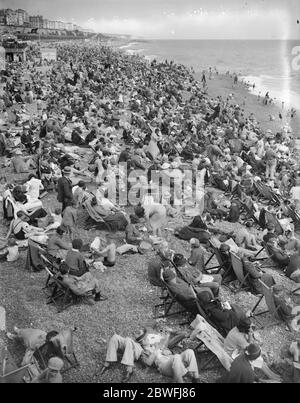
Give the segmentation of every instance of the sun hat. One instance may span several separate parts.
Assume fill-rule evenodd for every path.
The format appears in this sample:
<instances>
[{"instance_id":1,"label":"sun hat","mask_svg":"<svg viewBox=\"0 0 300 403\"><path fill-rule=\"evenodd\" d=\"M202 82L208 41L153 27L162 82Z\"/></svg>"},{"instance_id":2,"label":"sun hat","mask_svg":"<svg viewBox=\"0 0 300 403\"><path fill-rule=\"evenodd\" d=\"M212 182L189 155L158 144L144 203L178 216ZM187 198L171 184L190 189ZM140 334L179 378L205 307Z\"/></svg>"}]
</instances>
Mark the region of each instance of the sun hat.
<instances>
[{"instance_id":1,"label":"sun hat","mask_svg":"<svg viewBox=\"0 0 300 403\"><path fill-rule=\"evenodd\" d=\"M222 244L220 247L220 252L229 252L230 250L230 246L226 244Z\"/></svg>"},{"instance_id":2,"label":"sun hat","mask_svg":"<svg viewBox=\"0 0 300 403\"><path fill-rule=\"evenodd\" d=\"M61 371L64 365L64 363L61 359L57 357L52 357L48 362L48 369L56 371Z\"/></svg>"},{"instance_id":3,"label":"sun hat","mask_svg":"<svg viewBox=\"0 0 300 403\"><path fill-rule=\"evenodd\" d=\"M72 171L71 167L68 166L64 168L63 171L64 174L71 174Z\"/></svg>"},{"instance_id":4,"label":"sun hat","mask_svg":"<svg viewBox=\"0 0 300 403\"><path fill-rule=\"evenodd\" d=\"M199 248L200 246L200 241L198 239L194 238L193 237L190 241L190 245L196 247L194 248Z\"/></svg>"},{"instance_id":5,"label":"sun hat","mask_svg":"<svg viewBox=\"0 0 300 403\"><path fill-rule=\"evenodd\" d=\"M176 275L170 268L168 271L168 269L163 273L163 277L165 281L166 283L167 281L167 283L175 279L176 279Z\"/></svg>"},{"instance_id":6,"label":"sun hat","mask_svg":"<svg viewBox=\"0 0 300 403\"><path fill-rule=\"evenodd\" d=\"M261 348L256 344L250 344L245 350L245 354L249 361L254 361L258 359L261 355Z\"/></svg>"}]
</instances>

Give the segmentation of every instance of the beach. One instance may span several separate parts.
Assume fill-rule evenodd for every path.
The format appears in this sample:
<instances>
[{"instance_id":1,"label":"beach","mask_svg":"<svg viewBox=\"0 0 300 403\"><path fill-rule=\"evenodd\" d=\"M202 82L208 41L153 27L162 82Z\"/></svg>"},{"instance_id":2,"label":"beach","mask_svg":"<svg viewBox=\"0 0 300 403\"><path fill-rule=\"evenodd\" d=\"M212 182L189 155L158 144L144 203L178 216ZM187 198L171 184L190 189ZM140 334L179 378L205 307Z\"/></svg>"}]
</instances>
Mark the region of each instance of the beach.
<instances>
[{"instance_id":1,"label":"beach","mask_svg":"<svg viewBox=\"0 0 300 403\"><path fill-rule=\"evenodd\" d=\"M264 130L271 130L275 135L286 124L290 126L296 139L300 138L300 111L297 111L296 116L292 119L286 118L287 107L283 111L281 105L274 103L267 105L263 105L263 95L258 100L258 96L251 93L245 85L240 82L235 87L233 84L233 77L225 75L218 75L214 74L212 80L207 79L208 89L208 94L212 97L216 97L220 96L225 99L231 94L235 95L232 101L237 103L245 112L246 115L253 113L260 125ZM200 74L196 74L196 80L201 81L201 76ZM282 122L279 118L279 113L282 113L283 117ZM270 115L274 116L275 120L270 122Z\"/></svg>"},{"instance_id":2,"label":"beach","mask_svg":"<svg viewBox=\"0 0 300 403\"><path fill-rule=\"evenodd\" d=\"M82 50L78 44L61 44L60 56L65 57L61 71L55 73L55 79L48 83L45 73L50 73L53 66L38 67L32 76L37 82L45 80L51 90L42 97L44 104L49 106L49 120L62 119L63 128L74 134L77 119L82 118L80 134L90 134L92 127L96 132L96 143L83 142L77 147L69 140L67 144L75 154L79 155L80 168L90 168L90 181L87 185L88 198L105 184L104 180L96 183L97 172L92 157L100 164L108 159L117 170L115 162L126 149L133 160L136 155L137 143L147 146L143 134L149 130L145 122L160 131L159 117L166 115L168 123L166 133L161 141L171 146L176 142L180 146L187 137L186 151L196 160L197 168L209 165L213 176L224 177L223 187L231 178L226 171L231 163L221 153L228 146L226 135L212 134L213 141L218 141L221 149L219 160L206 152L212 144L204 141L201 127L192 137L190 127L186 129L187 118L183 116L181 104L186 100L182 90L187 70L168 65L146 67L138 60L110 54L106 49L110 63L103 56L103 49L92 43L85 49L87 60L82 60ZM176 318L156 318L154 306L159 302L159 289L150 284L147 275L149 261L157 257L155 245L151 251L141 254L117 256L116 265L102 273L92 268L91 272L99 279L103 293L109 298L108 302L89 306L83 303L72 306L66 311L57 314L55 306L47 305L44 291L46 272L24 271L28 250L21 250L20 259L15 263L4 262L1 266L1 303L7 310L7 325L10 330L15 324L48 330L78 327L73 346L82 367L65 374L66 381L72 383L120 382L122 371L120 366L100 378L99 373L103 364L108 340L115 333L133 337L138 331L146 326L170 326L177 331L183 330ZM248 122L249 130L257 130L263 140L266 131L270 129L275 135L286 123L290 123L296 138L299 134L299 114L290 122L279 120L280 107L273 105L264 106L241 82L233 88L233 77L214 74L211 81L207 76L208 96L203 98L195 82L196 109L206 105L209 117L203 113L198 121L212 131L215 125L227 129L232 123L238 133L240 129L233 119L238 104L247 116L253 113L260 125ZM262 338L266 357L276 368L282 369L281 355L286 352L287 346L293 339L293 333L288 333L283 322L271 328L273 318L269 315L261 320L266 327L259 330ZM78 235L88 247L96 237L104 235L119 247L124 246L125 238L124 231L111 232L99 230L95 224L88 228L92 218L85 207L81 204L78 208ZM167 206L173 215L168 215L166 226L162 228L163 238L169 242L169 247L188 258L191 251L189 243L174 236L176 229L188 225L192 218L182 209L179 215L175 214L170 202ZM246 312L256 304L258 298L246 289L233 294L228 287L221 286L219 299L238 305ZM40 154L60 169L57 156L49 158L49 152L54 151L64 158L67 152L57 148L63 132L46 131L46 140L42 137ZM146 371L142 365L138 364L131 381L141 383L165 383L170 381L152 368ZM245 228L244 216L240 223L214 219L211 229L222 236L237 234ZM230 94L234 95L227 106L231 124L214 119L214 101L220 95L224 101ZM74 71L70 69L70 60L76 65L88 64L82 70L91 74L89 61L99 74L97 78L104 88L95 86L98 80L77 78L78 82L73 82ZM218 202L225 201L230 204L233 195L228 185L221 189L214 183L209 182L206 187L219 197ZM46 124L37 114L37 100L26 106L31 119L35 122L35 137L39 139L40 129ZM60 205L55 187L41 200L47 213ZM295 285L280 271L267 268L278 284L291 292ZM124 111L133 111L137 121L126 122L126 127L132 130L133 140L125 143L123 122ZM201 372L201 382L206 383L216 382L224 373L224 369ZM174 163L174 155L157 155L160 171ZM138 162L145 164L144 175L155 162L147 149ZM174 166L191 166L192 160L175 150L175 156L181 160ZM211 249L204 242L203 246L205 262L211 257ZM190 150L189 145L198 146L199 139L205 142L201 152ZM28 122L27 117L19 121L16 129L26 130ZM0 231L2 238L7 232L7 222L1 221ZM134 214L133 207L128 205L123 210L128 216ZM125 104L126 97L122 98L122 90L127 91L129 101ZM141 70L150 79L151 85L145 82ZM151 87L152 93L143 93L147 85ZM11 185L14 181L14 172L8 177ZM17 348L15 358L20 361L21 354ZM242 180L244 174L237 169L237 176ZM146 229L145 238L149 241L150 230ZM291 374L283 372L283 378L290 379ZM201 89L201 75L195 75L198 81ZM275 115L275 121L271 122L268 115ZM157 142L150 129L150 139ZM14 104L12 109L20 109L21 105ZM15 344L9 341L9 347L14 350ZM163 78L156 74L161 68ZM204 158L197 162L197 157L203 154ZM205 212L202 219L210 221ZM93 91L85 92L89 84ZM261 209L266 205L257 201ZM76 96L82 97L76 105ZM174 94L174 82L178 85ZM84 127L84 115L88 123ZM194 273L195 269L189 266L189 270ZM67 116L62 117L61 108ZM127 87L120 87L126 81ZM265 172L258 172L263 178ZM151 115L150 105L155 114ZM210 105L210 97L215 99ZM184 105L189 110L189 102ZM212 264L218 263L214 257ZM158 89L161 82L163 90ZM95 57L95 48L99 52ZM170 76L174 80L170 85ZM190 346L189 340L184 346ZM264 301L261 308L266 308ZM146 224L142 221L141 228Z\"/></svg>"}]
</instances>

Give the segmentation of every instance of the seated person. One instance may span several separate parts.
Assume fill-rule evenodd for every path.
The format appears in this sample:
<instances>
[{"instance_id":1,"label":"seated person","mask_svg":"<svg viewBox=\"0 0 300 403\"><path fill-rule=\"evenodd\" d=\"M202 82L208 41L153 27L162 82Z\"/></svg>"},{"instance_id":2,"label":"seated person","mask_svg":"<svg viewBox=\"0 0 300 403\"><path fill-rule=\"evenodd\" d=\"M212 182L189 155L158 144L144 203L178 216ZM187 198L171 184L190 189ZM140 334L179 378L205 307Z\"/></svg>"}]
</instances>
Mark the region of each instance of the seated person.
<instances>
[{"instance_id":1,"label":"seated person","mask_svg":"<svg viewBox=\"0 0 300 403\"><path fill-rule=\"evenodd\" d=\"M242 248L247 249L254 251L257 251L259 248L255 235L250 233L249 229L252 228L252 223L248 222L247 224L246 222L246 228L239 229L235 238L235 242L238 246Z\"/></svg>"},{"instance_id":2,"label":"seated person","mask_svg":"<svg viewBox=\"0 0 300 403\"><path fill-rule=\"evenodd\" d=\"M5 247L2 249L0 249L0 262L2 261L13 262L17 261L19 258L20 257L19 248L14 238L10 238L7 243L7 247Z\"/></svg>"},{"instance_id":3,"label":"seated person","mask_svg":"<svg viewBox=\"0 0 300 403\"><path fill-rule=\"evenodd\" d=\"M78 275L76 275L76 270L70 268L67 263L63 263L60 268L60 272L62 276L62 282L77 296L84 296L91 292L95 296L94 301L99 302L105 301L108 299L101 295L100 281L89 272L88 268L78 271ZM75 256L74 254L72 261ZM80 258L77 262L79 263ZM70 264L70 258L69 261Z\"/></svg>"},{"instance_id":4,"label":"seated person","mask_svg":"<svg viewBox=\"0 0 300 403\"><path fill-rule=\"evenodd\" d=\"M89 197L89 193L87 191L87 187L85 183L86 182L80 181L77 187L75 186L73 189L73 198L76 208L82 206L83 202Z\"/></svg>"},{"instance_id":5,"label":"seated person","mask_svg":"<svg viewBox=\"0 0 300 403\"><path fill-rule=\"evenodd\" d=\"M256 343L255 333L253 332L251 324L251 320L247 318L240 321L240 322L235 328L230 331L225 340L224 344L224 348L227 353L234 359L238 357L251 343ZM270 370L266 364L264 360L261 361L257 367L255 365L254 367L261 369L264 374L270 379L280 382L281 378Z\"/></svg>"},{"instance_id":6,"label":"seated person","mask_svg":"<svg viewBox=\"0 0 300 403\"><path fill-rule=\"evenodd\" d=\"M289 253L300 252L300 240L297 238L295 236L291 230L289 230L285 232L285 236L281 238L280 246L282 246L284 250L288 252Z\"/></svg>"},{"instance_id":7,"label":"seated person","mask_svg":"<svg viewBox=\"0 0 300 403\"><path fill-rule=\"evenodd\" d=\"M39 200L40 196L40 191L44 190L44 187L41 180L37 178L37 176L33 174L31 174L30 176L29 174L28 182L25 184L27 197L30 199L28 200Z\"/></svg>"},{"instance_id":8,"label":"seated person","mask_svg":"<svg viewBox=\"0 0 300 403\"><path fill-rule=\"evenodd\" d=\"M202 306L216 325L218 329L222 329L227 334L235 327L236 327L240 320L246 318L246 314L238 305L234 304L229 305L228 303L222 304L220 300L213 297L210 292L205 291L198 295Z\"/></svg>"},{"instance_id":9,"label":"seated person","mask_svg":"<svg viewBox=\"0 0 300 403\"><path fill-rule=\"evenodd\" d=\"M105 193L105 191L102 187L102 184L100 184L97 190L96 195L97 205L103 208L107 213L120 211L120 209L108 199L104 197Z\"/></svg>"},{"instance_id":10,"label":"seated person","mask_svg":"<svg viewBox=\"0 0 300 403\"><path fill-rule=\"evenodd\" d=\"M30 219L27 214L26 215L23 211L19 211L17 214L17 218L11 221L10 227L8 233L5 238L0 239L4 241L7 241L11 235L15 235L14 236L18 241L22 241L26 240L30 238L39 237L44 234L44 230L41 228L37 228L28 224L30 220Z\"/></svg>"},{"instance_id":11,"label":"seated person","mask_svg":"<svg viewBox=\"0 0 300 403\"><path fill-rule=\"evenodd\" d=\"M289 329L289 330L293 331L294 329L292 327L292 323L296 316L294 309L295 307L290 297L287 296L285 291L283 287L281 286L277 285L272 288L273 293L274 301L276 308L278 308L278 313L281 318L287 325Z\"/></svg>"},{"instance_id":12,"label":"seated person","mask_svg":"<svg viewBox=\"0 0 300 403\"><path fill-rule=\"evenodd\" d=\"M170 267L171 265L170 261L172 258L172 253L167 242L163 242L160 246L155 257L149 261L148 268L148 278L151 285L155 287L165 288L165 286L162 275L164 271L172 271Z\"/></svg>"},{"instance_id":13,"label":"seated person","mask_svg":"<svg viewBox=\"0 0 300 403\"><path fill-rule=\"evenodd\" d=\"M64 364L63 360L58 357L54 357L49 360L47 365L47 369L45 370L31 381L31 383L50 384L59 384L63 383L61 372L64 366Z\"/></svg>"},{"instance_id":14,"label":"seated person","mask_svg":"<svg viewBox=\"0 0 300 403\"><path fill-rule=\"evenodd\" d=\"M92 220L102 226L104 221L107 225L109 225L112 230L119 231L125 231L128 224L128 218L126 214L120 211L121 212L112 213L97 204L97 199L95 197L87 200L84 204L84 206L88 212L89 215Z\"/></svg>"},{"instance_id":15,"label":"seated person","mask_svg":"<svg viewBox=\"0 0 300 403\"><path fill-rule=\"evenodd\" d=\"M21 365L23 366L31 364L30 371L35 378L43 383L50 381L47 383L56 383L51 375L50 377L51 382L44 372L40 374L33 362L33 354L39 349L44 352L44 347L50 345L51 345L51 352L48 352L46 359L49 361L54 358L60 358L60 370L64 366L64 362L62 361L67 351L69 344L69 336L70 332L69 330L59 333L55 331L46 332L41 330L29 328L30 329L20 329L14 326L14 333L7 333L7 337L11 340L20 340L25 347L26 351ZM58 361L56 360L49 363L52 368L51 364Z\"/></svg>"},{"instance_id":16,"label":"seated person","mask_svg":"<svg viewBox=\"0 0 300 403\"><path fill-rule=\"evenodd\" d=\"M204 258L205 252L203 248L201 247L200 242L197 238L192 238L190 242L191 250L191 255L188 261L188 263L192 266L196 268L197 272L202 273L205 271L205 262Z\"/></svg>"},{"instance_id":17,"label":"seated person","mask_svg":"<svg viewBox=\"0 0 300 403\"><path fill-rule=\"evenodd\" d=\"M198 290L198 287L205 288L210 288L217 297L219 288L222 283L222 277L220 274L212 275L208 275L200 272L195 276L191 274L187 265L186 266L187 261L182 254L175 254L172 260L175 265L179 270L182 268L182 273L185 278L187 282L193 284Z\"/></svg>"},{"instance_id":18,"label":"seated person","mask_svg":"<svg viewBox=\"0 0 300 403\"><path fill-rule=\"evenodd\" d=\"M62 220L62 209L60 208L56 208L53 214L51 210L50 211L50 217L47 217L47 225L45 228L45 232L49 232L55 230L56 230L61 226Z\"/></svg>"},{"instance_id":19,"label":"seated person","mask_svg":"<svg viewBox=\"0 0 300 403\"><path fill-rule=\"evenodd\" d=\"M69 272L68 273L73 276L80 277L85 274L88 270L87 264L81 252L81 251L83 247L83 241L80 239L75 239L72 243L72 249L68 251L65 261L65 263L68 267L69 268Z\"/></svg>"},{"instance_id":20,"label":"seated person","mask_svg":"<svg viewBox=\"0 0 300 403\"><path fill-rule=\"evenodd\" d=\"M286 276L292 280L299 284L300 282L300 252L299 250L296 254L290 257L290 261L288 266L286 270L285 271Z\"/></svg>"},{"instance_id":21,"label":"seated person","mask_svg":"<svg viewBox=\"0 0 300 403\"><path fill-rule=\"evenodd\" d=\"M91 250L93 254L97 257L103 258L102 259L104 266L109 267L114 267L116 263L116 245L107 237L106 236L106 240L101 240L100 238L96 238L92 245L91 246Z\"/></svg>"},{"instance_id":22,"label":"seated person","mask_svg":"<svg viewBox=\"0 0 300 403\"><path fill-rule=\"evenodd\" d=\"M274 279L272 275L262 272L257 264L253 262L246 257L242 255L241 254L243 265L244 273L249 275L247 279L249 285L253 294L263 294L263 291L262 286L258 280L262 280L269 288L273 287L276 284Z\"/></svg>"},{"instance_id":23,"label":"seated person","mask_svg":"<svg viewBox=\"0 0 300 403\"><path fill-rule=\"evenodd\" d=\"M228 283L236 280L236 276L234 272L232 267L231 256L230 254L231 250L230 246L225 243L220 245L219 250L220 255L223 265L222 267L223 271L223 281L229 282Z\"/></svg>"},{"instance_id":24,"label":"seated person","mask_svg":"<svg viewBox=\"0 0 300 403\"><path fill-rule=\"evenodd\" d=\"M262 363L261 351L260 347L256 344L249 344L244 350L233 362L229 374L225 376L224 382L230 384L251 384L259 381L258 377L255 375L254 368Z\"/></svg>"},{"instance_id":25,"label":"seated person","mask_svg":"<svg viewBox=\"0 0 300 403\"><path fill-rule=\"evenodd\" d=\"M36 165L32 158L28 157L28 158L23 157L23 155L22 151L18 150L15 152L15 156L12 158L11 162L14 169L16 173L28 173L30 169L31 168L35 169L36 167Z\"/></svg>"},{"instance_id":26,"label":"seated person","mask_svg":"<svg viewBox=\"0 0 300 403\"><path fill-rule=\"evenodd\" d=\"M175 336L172 340L171 333L163 334L152 329L146 329L134 339L122 337L116 334L109 340L107 350L106 359L101 375L110 368L112 364L118 362L118 353L122 352L122 359L121 363L126 367L126 373L123 382L129 381L133 374L135 362L141 360L145 365L150 367L155 365L159 372L166 377L172 378L175 383L184 383L184 379L188 374L194 382L198 382L199 378L198 366L195 354L192 350L187 350L180 354L173 355L169 349L173 346L177 344L185 338L184 334Z\"/></svg>"},{"instance_id":27,"label":"seated person","mask_svg":"<svg viewBox=\"0 0 300 403\"><path fill-rule=\"evenodd\" d=\"M68 243L63 240L63 237L65 233L64 229L60 227L58 227L55 234L52 235L48 240L47 250L50 255L62 260L66 258L67 252L68 251L72 248L71 244Z\"/></svg>"},{"instance_id":28,"label":"seated person","mask_svg":"<svg viewBox=\"0 0 300 403\"><path fill-rule=\"evenodd\" d=\"M263 241L267 244L268 244L270 240L275 239L277 238L276 231L276 229L274 225L272 224L268 224L267 227L267 234L263 236Z\"/></svg>"},{"instance_id":29,"label":"seated person","mask_svg":"<svg viewBox=\"0 0 300 403\"><path fill-rule=\"evenodd\" d=\"M270 239L267 245L268 252L273 262L277 264L281 269L285 269L290 263L290 257L284 251L279 248L277 242L276 238L271 238L273 239Z\"/></svg>"},{"instance_id":30,"label":"seated person","mask_svg":"<svg viewBox=\"0 0 300 403\"><path fill-rule=\"evenodd\" d=\"M140 245L143 239L142 235L136 227L135 228L134 222L136 222L135 217L136 216L132 215L130 217L130 222L126 228L125 232L126 234L126 242L130 245Z\"/></svg>"},{"instance_id":31,"label":"seated person","mask_svg":"<svg viewBox=\"0 0 300 403\"><path fill-rule=\"evenodd\" d=\"M214 282L203 284L197 284L197 286L194 286L177 277L176 273L172 272L173 271L169 271L163 273L164 280L167 285L169 290L175 295L177 300L185 305L189 304L191 302L195 301L196 297L200 298L199 295L205 291L210 290L212 298L217 296L219 293L220 284Z\"/></svg>"},{"instance_id":32,"label":"seated person","mask_svg":"<svg viewBox=\"0 0 300 403\"><path fill-rule=\"evenodd\" d=\"M226 217L228 213L225 210L218 208L218 204L217 203L214 199L214 195L212 192L208 192L205 194L204 201L204 211L205 213L209 213L213 218L222 219Z\"/></svg>"}]
</instances>

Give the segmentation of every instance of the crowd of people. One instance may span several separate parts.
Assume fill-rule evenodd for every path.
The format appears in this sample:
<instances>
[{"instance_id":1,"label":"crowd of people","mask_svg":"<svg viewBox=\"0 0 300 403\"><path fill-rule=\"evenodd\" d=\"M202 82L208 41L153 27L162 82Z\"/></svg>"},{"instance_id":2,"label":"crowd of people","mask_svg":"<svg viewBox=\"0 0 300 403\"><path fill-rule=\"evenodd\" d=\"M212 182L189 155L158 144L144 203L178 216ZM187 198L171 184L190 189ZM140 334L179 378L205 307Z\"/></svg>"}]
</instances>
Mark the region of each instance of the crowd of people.
<instances>
[{"instance_id":1,"label":"crowd of people","mask_svg":"<svg viewBox=\"0 0 300 403\"><path fill-rule=\"evenodd\" d=\"M226 305L219 292L225 284L237 285L238 281L230 260L233 251L241 260L250 290L256 295L262 295L261 281L271 288L282 319L293 332L297 327L295 310L287 291L276 283L271 270L264 272L257 261L263 247L274 265L294 283L300 283L300 181L299 156L294 147L294 136L288 124L274 133L263 129L260 124L230 97L211 99L187 67L171 62L148 62L137 56L128 55L96 43L67 43L57 45L58 60L38 67L30 53L25 63L10 62L1 74L1 116L0 145L1 167L7 174L0 179L0 196L2 200L4 217L10 223L2 242L1 259L13 262L19 260L19 247L27 247L29 268L39 271L44 268L34 250L42 244L59 265L59 279L77 296L92 294L91 303L105 301L99 280L93 273L94 268L108 269L115 266L119 255L127 253L144 253L153 247L157 249L157 257L148 260L148 279L153 287L167 289L190 312L196 314L200 305L226 337L225 348L234 359L226 381L234 383L253 382L257 379L253 368L260 368L269 379L281 381L263 362L256 363L263 353L258 341L250 335L251 315L238 306ZM147 330L135 340L115 335L110 341L102 374L117 360L117 350L124 351L122 362L127 367L125 381L131 377L135 361L141 360L147 365L154 366L164 375L182 383L187 375L195 382L201 380L194 351L189 349L180 354L171 354L172 347L190 335L175 335L175 344L170 332L163 337L154 330ZM184 217L192 222L174 229L174 237L190 242L191 256L182 256L170 247L170 236L166 237L166 226L171 219L180 223ZM96 228L100 232L120 231L125 233L126 245L119 246L109 239L100 236L86 244L81 237L82 229ZM220 270L207 272L206 257L214 241L222 262ZM46 209L43 199L55 194L57 201L56 209ZM49 370L61 371L61 362L50 362ZM56 374L51 379L61 382L61 376ZM47 372L40 379L51 381ZM207 83L203 73L202 84Z\"/></svg>"}]
</instances>

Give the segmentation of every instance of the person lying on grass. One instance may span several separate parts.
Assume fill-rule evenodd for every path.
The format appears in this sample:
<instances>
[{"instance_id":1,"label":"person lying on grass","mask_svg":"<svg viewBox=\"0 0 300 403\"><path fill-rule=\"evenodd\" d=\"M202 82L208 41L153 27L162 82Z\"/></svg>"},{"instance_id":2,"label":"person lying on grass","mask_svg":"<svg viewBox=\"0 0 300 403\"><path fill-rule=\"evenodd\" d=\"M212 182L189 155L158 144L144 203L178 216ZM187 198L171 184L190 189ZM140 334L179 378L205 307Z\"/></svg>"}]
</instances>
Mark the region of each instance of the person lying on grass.
<instances>
[{"instance_id":1,"label":"person lying on grass","mask_svg":"<svg viewBox=\"0 0 300 403\"><path fill-rule=\"evenodd\" d=\"M199 382L199 372L196 358L193 350L186 350L180 354L174 354L169 350L176 346L188 336L184 333L174 333L169 328L165 335L150 328L146 328L134 339L123 337L115 334L108 342L106 358L105 362L100 374L101 376L110 368L112 364L118 362L118 353L123 353L122 357L121 364L124 365L126 370L123 382L129 381L134 373L135 362L140 361L145 365L149 367L155 366L160 373L165 376L171 378L177 383L185 383L185 379L188 375L194 382Z\"/></svg>"}]
</instances>

